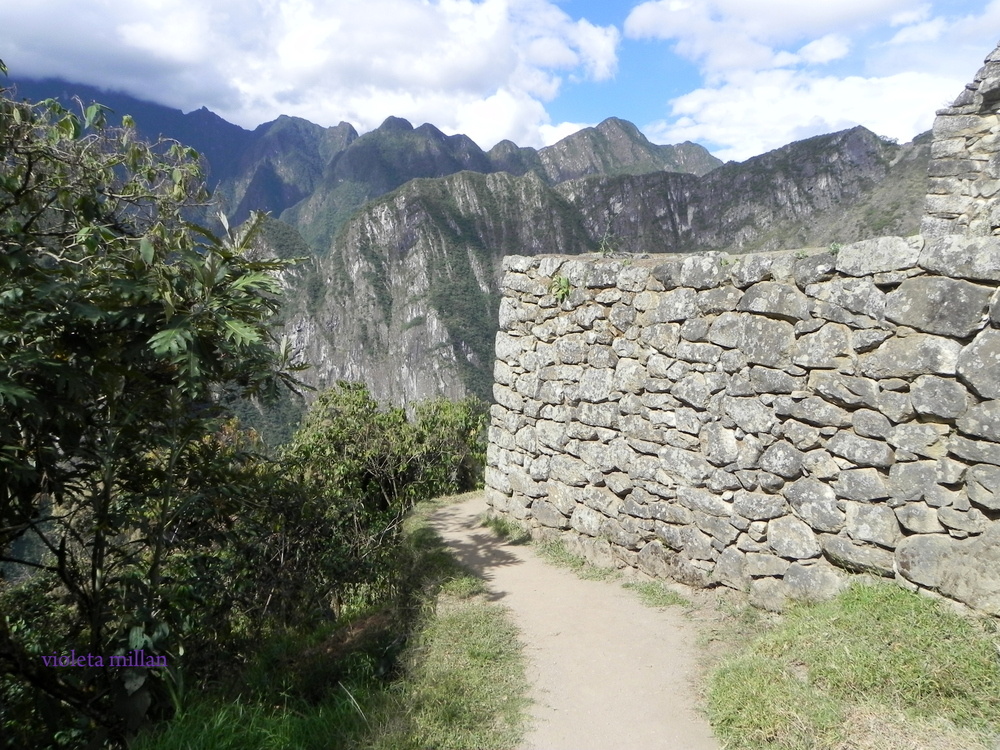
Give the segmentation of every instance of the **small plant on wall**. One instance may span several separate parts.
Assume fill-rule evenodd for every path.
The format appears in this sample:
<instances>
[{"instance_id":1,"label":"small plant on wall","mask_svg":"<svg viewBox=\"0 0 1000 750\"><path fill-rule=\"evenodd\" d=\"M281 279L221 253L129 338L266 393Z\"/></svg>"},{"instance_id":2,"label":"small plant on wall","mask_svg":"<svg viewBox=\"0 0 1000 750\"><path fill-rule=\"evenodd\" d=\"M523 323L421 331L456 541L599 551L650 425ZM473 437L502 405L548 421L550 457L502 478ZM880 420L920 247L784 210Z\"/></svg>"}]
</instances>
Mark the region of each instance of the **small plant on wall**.
<instances>
[{"instance_id":1,"label":"small plant on wall","mask_svg":"<svg viewBox=\"0 0 1000 750\"><path fill-rule=\"evenodd\" d=\"M568 278L560 275L553 276L549 288L549 292L555 297L557 301L561 303L568 299L572 289L570 282Z\"/></svg>"}]
</instances>

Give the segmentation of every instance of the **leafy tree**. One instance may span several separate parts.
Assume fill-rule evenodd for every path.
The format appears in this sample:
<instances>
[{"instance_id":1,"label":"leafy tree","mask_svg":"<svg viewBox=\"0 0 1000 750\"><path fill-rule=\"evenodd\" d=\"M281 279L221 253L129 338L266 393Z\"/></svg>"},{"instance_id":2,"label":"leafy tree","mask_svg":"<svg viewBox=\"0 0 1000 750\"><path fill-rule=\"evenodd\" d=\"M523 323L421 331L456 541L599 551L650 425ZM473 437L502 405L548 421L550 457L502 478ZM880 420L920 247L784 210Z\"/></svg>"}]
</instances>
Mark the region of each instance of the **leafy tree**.
<instances>
[{"instance_id":1,"label":"leafy tree","mask_svg":"<svg viewBox=\"0 0 1000 750\"><path fill-rule=\"evenodd\" d=\"M326 520L336 526L339 546L329 552L337 558L337 572L330 580L336 607L365 591L369 597L385 596L397 580L395 566L399 530L403 517L417 501L475 487L482 473L486 406L473 398L454 403L441 398L416 405L412 420L402 408L382 408L362 383L342 381L316 398L303 424L284 450L285 469L298 475L307 495L324 500Z\"/></svg>"},{"instance_id":2,"label":"leafy tree","mask_svg":"<svg viewBox=\"0 0 1000 750\"><path fill-rule=\"evenodd\" d=\"M105 109L96 104L75 115L52 101L26 104L0 89L0 558L9 574L29 570L69 614L61 642L40 642L14 611L0 612L0 665L37 693L40 714L71 707L88 727L115 741L137 725L162 690L175 689L180 676L173 670L53 669L42 664L41 653L70 651L109 655L140 647L178 660L183 648L178 634L196 624L198 565L177 563L177 551L188 545L216 557L246 499L227 491L226 476L247 469L249 452L232 450L212 435L222 426L221 395L266 396L293 382L290 346L275 340L268 321L279 305L279 276L289 261L249 259L245 253L262 221L259 217L221 239L188 220L207 198L197 154L172 141L151 145L139 141L128 117L120 129L107 126Z\"/></svg>"}]
</instances>

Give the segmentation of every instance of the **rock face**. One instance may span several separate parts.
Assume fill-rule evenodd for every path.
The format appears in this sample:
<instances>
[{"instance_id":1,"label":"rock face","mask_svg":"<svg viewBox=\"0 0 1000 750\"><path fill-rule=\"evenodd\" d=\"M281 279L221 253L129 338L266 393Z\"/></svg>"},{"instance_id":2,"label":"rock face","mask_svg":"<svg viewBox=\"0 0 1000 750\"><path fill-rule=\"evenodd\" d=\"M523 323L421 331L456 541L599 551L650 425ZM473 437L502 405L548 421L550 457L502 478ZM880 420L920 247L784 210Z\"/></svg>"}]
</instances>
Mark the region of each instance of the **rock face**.
<instances>
[{"instance_id":1,"label":"rock face","mask_svg":"<svg viewBox=\"0 0 1000 750\"><path fill-rule=\"evenodd\" d=\"M852 572L895 578L903 585L931 590L993 615L1000 615L1000 359L1000 235L1000 200L988 200L989 152L1000 95L1000 53L996 53L936 129L935 155L971 148L982 170L965 175L953 194L984 199L944 225L939 202L928 200L928 230L961 229L964 234L866 239L831 252L802 250L732 256L721 253L655 258L505 257L487 476L487 502L533 529L562 534L589 558L700 586L723 585L745 591L756 605L777 610L790 600L815 600L835 595ZM540 440L516 440L531 430Z\"/></svg>"}]
</instances>

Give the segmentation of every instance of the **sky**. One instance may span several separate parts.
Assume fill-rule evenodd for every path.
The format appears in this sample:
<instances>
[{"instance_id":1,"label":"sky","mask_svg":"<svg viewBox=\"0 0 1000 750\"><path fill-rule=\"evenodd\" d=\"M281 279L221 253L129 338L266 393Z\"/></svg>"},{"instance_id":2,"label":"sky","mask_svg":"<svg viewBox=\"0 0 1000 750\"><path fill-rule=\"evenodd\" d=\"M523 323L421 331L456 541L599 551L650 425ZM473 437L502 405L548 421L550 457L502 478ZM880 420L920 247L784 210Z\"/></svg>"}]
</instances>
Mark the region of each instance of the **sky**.
<instances>
[{"instance_id":1,"label":"sky","mask_svg":"<svg viewBox=\"0 0 1000 750\"><path fill-rule=\"evenodd\" d=\"M0 54L14 78L57 77L119 91L187 111L205 106L230 121L251 129L286 113L329 127L346 120L365 133L391 115L468 135L486 150L505 138L524 146L541 147L613 115L633 122L655 143L699 142L721 159L741 161L799 139L861 125L903 143L931 127L935 111L954 100L1000 40L1000 0L411 0L0 0Z\"/></svg>"}]
</instances>

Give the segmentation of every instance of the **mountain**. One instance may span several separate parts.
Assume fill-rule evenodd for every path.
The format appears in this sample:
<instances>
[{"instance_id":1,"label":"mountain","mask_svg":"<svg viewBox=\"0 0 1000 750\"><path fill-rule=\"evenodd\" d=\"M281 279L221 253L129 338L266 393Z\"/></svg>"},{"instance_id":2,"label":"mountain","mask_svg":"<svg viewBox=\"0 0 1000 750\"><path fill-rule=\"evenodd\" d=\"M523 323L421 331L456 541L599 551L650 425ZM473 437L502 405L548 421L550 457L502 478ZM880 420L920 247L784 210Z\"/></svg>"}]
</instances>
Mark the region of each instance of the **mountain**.
<instances>
[{"instance_id":1,"label":"mountain","mask_svg":"<svg viewBox=\"0 0 1000 750\"><path fill-rule=\"evenodd\" d=\"M299 118L282 116L251 131L230 124L204 108L187 114L126 95L53 79L41 81L15 80L18 95L33 100L56 97L70 107L75 96L85 104L97 101L110 107L116 116L131 114L145 138L170 137L193 147L205 156L210 166L210 184L232 224L243 222L252 210L264 210L297 227L310 244L322 251L343 224L363 204L417 178L443 177L464 170L486 173L507 171L519 175L533 170L550 184L587 175L638 173L661 170L686 171L702 174L722 163L701 146L689 143L672 146L651 144L633 124L613 117L542 149L521 148L506 140L486 153L466 135L446 135L430 123L414 128L407 120L390 116L377 129L361 135L346 121L328 129Z\"/></svg>"},{"instance_id":2,"label":"mountain","mask_svg":"<svg viewBox=\"0 0 1000 750\"><path fill-rule=\"evenodd\" d=\"M615 254L681 252L720 249L732 252L846 243L879 233L916 234L930 151L929 136L901 147L860 127L798 142L747 161L727 164L701 176L659 171L640 175L591 176L551 184L534 169L518 174L461 172L441 178L414 180L368 204L349 219L334 241L317 256L311 294L296 297L286 329L314 367L309 380L320 388L342 378L365 380L378 398L401 404L439 394L458 397L470 392L490 401L494 337L498 327L500 264L505 254L580 253L601 250Z\"/></svg>"},{"instance_id":3,"label":"mountain","mask_svg":"<svg viewBox=\"0 0 1000 750\"><path fill-rule=\"evenodd\" d=\"M680 252L720 249L736 252L848 242L871 235L917 233L930 151L929 136L901 146L858 128L797 142L741 163L722 164L698 144L653 145L632 124L614 117L539 150L503 141L486 152L464 135L446 135L429 123L417 127L395 116L361 136L347 122L328 128L284 115L249 132L202 109L188 114L118 95L52 81L41 84L17 84L24 97L70 96L106 102L119 114L132 113L144 135L177 137L207 155L213 188L227 214L238 221L254 210L269 210L273 217L262 240L263 251L310 258L289 277L285 327L313 367L305 377L320 388L342 378L365 380L377 398L400 404L437 395L458 397L471 392L489 400L499 306L500 263L506 254L605 252L613 254Z\"/></svg>"}]
</instances>

